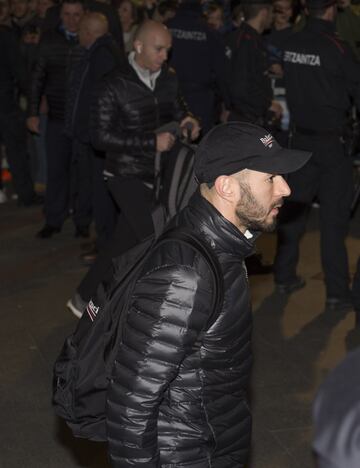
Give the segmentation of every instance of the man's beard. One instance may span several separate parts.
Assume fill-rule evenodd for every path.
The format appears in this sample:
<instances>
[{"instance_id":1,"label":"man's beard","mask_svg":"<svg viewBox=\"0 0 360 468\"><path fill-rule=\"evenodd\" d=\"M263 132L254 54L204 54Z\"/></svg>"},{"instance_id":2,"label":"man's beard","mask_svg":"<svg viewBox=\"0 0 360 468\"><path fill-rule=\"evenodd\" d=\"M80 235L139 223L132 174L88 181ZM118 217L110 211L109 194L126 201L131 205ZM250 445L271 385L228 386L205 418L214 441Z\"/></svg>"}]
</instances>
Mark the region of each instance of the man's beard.
<instances>
[{"instance_id":1,"label":"man's beard","mask_svg":"<svg viewBox=\"0 0 360 468\"><path fill-rule=\"evenodd\" d=\"M271 210L283 202L280 200L273 204L268 211L264 206L260 205L252 193L250 188L247 184L241 183L242 197L236 209L236 214L241 224L251 231L272 232L276 228L277 222L277 217L274 215L271 222L267 221L267 218Z\"/></svg>"}]
</instances>

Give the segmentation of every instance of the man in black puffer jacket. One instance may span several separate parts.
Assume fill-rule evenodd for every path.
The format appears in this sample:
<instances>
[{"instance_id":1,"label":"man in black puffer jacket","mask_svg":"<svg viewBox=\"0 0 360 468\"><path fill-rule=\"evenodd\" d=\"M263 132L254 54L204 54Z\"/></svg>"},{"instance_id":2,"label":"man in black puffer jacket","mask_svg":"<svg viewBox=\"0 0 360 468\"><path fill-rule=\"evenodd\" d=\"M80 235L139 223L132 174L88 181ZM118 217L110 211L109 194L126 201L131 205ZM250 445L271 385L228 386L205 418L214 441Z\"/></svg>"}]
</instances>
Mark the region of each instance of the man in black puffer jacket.
<instances>
[{"instance_id":1,"label":"man in black puffer jacket","mask_svg":"<svg viewBox=\"0 0 360 468\"><path fill-rule=\"evenodd\" d=\"M71 150L71 141L64 133L64 124L66 85L68 77L68 65L75 54L82 55L82 49L78 46L78 30L80 21L84 13L84 8L82 0L64 0L61 7L61 21L57 28L44 32L40 41L33 71L29 96L29 104L27 125L30 131L39 134L39 109L42 96L45 95L48 105L48 121L46 135L47 159L47 186L45 200L45 226L38 232L38 237L47 238L60 231L63 223L69 213L70 177L72 151ZM91 219L87 207L76 206L74 220L78 235L85 234Z\"/></svg>"},{"instance_id":2,"label":"man in black puffer jacket","mask_svg":"<svg viewBox=\"0 0 360 468\"><path fill-rule=\"evenodd\" d=\"M281 174L297 170L309 159L310 153L282 149L268 132L256 125L233 122L214 127L201 142L195 156L195 174L200 184L200 191L195 194L187 207L174 220L174 224L189 229L211 249L218 258L223 275L224 298L221 310L216 315L210 306L213 302L214 286L210 269L201 254L188 245L175 240L160 244L151 254L143 267L130 298L123 322L122 342L117 353L108 394L107 411L109 453L113 468L181 468L243 468L247 460L251 433L251 416L247 400L247 390L251 367L251 313L249 289L244 260L254 249L255 231L268 231L274 229L279 208L290 190Z\"/></svg>"},{"instance_id":3,"label":"man in black puffer jacket","mask_svg":"<svg viewBox=\"0 0 360 468\"><path fill-rule=\"evenodd\" d=\"M115 207L105 183L103 174L105 154L97 151L91 146L90 129L90 112L92 96L96 87L106 75L116 68L123 66L126 59L124 52L117 45L114 39L108 32L108 21L103 14L95 12L87 12L80 23L79 36L80 45L85 49L84 56L72 65L68 84L65 115L65 131L73 140L73 157L78 176L83 188L82 195L88 199L92 209L97 237L97 248L102 247L110 238L114 227L115 217Z\"/></svg>"},{"instance_id":4,"label":"man in black puffer jacket","mask_svg":"<svg viewBox=\"0 0 360 468\"><path fill-rule=\"evenodd\" d=\"M134 43L135 50L129 56L129 62L125 68L111 73L99 88L97 99L91 115L93 121L91 134L93 146L98 150L106 152L105 172L109 178L109 187L121 211L112 240L100 254L78 288L78 295L68 302L68 307L77 315L81 314L74 301L83 307L95 292L100 282L109 279L112 274L112 259L135 245L154 232L154 222L152 217L155 170L155 155L170 150L176 139L168 128L161 131L161 127L175 121L183 128L188 124L192 125L192 139L198 138L199 130L198 123L189 113L185 104L179 95L178 82L175 72L164 64L171 45L171 35L165 26L149 19L139 28Z\"/></svg>"}]
</instances>

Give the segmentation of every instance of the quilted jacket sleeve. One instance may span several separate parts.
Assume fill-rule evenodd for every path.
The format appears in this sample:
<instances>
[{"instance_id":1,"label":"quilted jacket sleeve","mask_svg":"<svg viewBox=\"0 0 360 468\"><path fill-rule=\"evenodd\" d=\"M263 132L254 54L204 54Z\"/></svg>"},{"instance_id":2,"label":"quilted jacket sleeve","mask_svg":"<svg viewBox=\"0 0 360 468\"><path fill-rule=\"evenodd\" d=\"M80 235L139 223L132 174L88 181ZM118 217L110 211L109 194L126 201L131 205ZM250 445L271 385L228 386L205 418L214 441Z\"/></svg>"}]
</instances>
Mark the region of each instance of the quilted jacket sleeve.
<instances>
[{"instance_id":1,"label":"quilted jacket sleeve","mask_svg":"<svg viewBox=\"0 0 360 468\"><path fill-rule=\"evenodd\" d=\"M110 459L114 468L140 467L159 468L160 464L157 442L157 421L159 408L165 392L171 382L177 375L179 367L201 330L205 327L211 301L210 285L192 268L178 265L158 267L143 277L137 284L132 299L123 333L123 342L119 349L114 368L114 377L110 386L108 397L108 435Z\"/></svg>"},{"instance_id":2,"label":"quilted jacket sleeve","mask_svg":"<svg viewBox=\"0 0 360 468\"><path fill-rule=\"evenodd\" d=\"M121 129L121 106L127 101L124 95L126 92L126 88L122 89L106 80L97 90L94 97L91 116L91 133L92 143L99 151L140 155L154 154L156 150L156 136L154 132L146 132L139 130Z\"/></svg>"}]
</instances>

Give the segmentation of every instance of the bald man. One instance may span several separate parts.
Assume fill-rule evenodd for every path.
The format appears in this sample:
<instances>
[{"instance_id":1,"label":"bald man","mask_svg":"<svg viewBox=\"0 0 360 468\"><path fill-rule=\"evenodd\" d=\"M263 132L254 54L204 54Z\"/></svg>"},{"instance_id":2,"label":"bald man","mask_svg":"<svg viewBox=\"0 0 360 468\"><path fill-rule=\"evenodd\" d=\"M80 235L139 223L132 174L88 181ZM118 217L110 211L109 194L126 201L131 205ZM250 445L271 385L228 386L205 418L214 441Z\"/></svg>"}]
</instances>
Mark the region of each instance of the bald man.
<instances>
[{"instance_id":1,"label":"bald man","mask_svg":"<svg viewBox=\"0 0 360 468\"><path fill-rule=\"evenodd\" d=\"M178 94L178 82L175 72L165 64L172 44L172 38L167 28L160 23L148 20L139 27L134 40L134 51L129 54L127 66L120 70L116 70L104 80L99 90L95 105L92 111L92 142L98 150L106 152L105 170L109 178L109 186L120 210L120 214L113 239L99 256L79 286L76 294L67 304L75 315L81 316L87 302L95 292L100 282L112 277L112 259L135 245L155 231L152 217L155 155L169 151L174 144L175 138L171 131L160 130L164 125L175 121L185 130L188 123L192 125L192 138L196 139L199 133L199 124L189 113L185 104Z\"/></svg>"},{"instance_id":2,"label":"bald man","mask_svg":"<svg viewBox=\"0 0 360 468\"><path fill-rule=\"evenodd\" d=\"M67 134L71 137L73 142L74 160L80 186L78 192L77 204L92 213L95 223L98 247L101 248L111 236L114 227L115 207L109 194L103 177L104 163L104 155L98 152L91 146L89 121L91 100L95 88L105 75L118 66L122 66L125 60L125 56L108 32L108 21L103 14L95 12L89 12L82 18L79 28L79 42L83 49L82 60L73 65L67 93L66 118L65 122Z\"/></svg>"}]
</instances>

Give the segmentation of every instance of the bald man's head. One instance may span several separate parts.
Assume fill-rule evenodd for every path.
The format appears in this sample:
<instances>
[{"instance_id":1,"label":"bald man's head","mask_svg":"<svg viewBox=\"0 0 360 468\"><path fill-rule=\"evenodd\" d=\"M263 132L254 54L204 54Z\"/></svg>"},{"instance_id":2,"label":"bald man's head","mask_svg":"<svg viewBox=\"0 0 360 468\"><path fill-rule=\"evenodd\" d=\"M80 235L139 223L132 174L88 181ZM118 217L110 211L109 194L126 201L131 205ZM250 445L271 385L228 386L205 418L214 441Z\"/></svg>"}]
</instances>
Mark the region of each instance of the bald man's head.
<instances>
[{"instance_id":1,"label":"bald man's head","mask_svg":"<svg viewBox=\"0 0 360 468\"><path fill-rule=\"evenodd\" d=\"M135 57L136 62L142 67L152 72L160 70L168 55L169 50L171 49L172 41L171 35L166 26L161 23L151 20L147 20L140 25L136 33L134 41Z\"/></svg>"},{"instance_id":2,"label":"bald man's head","mask_svg":"<svg viewBox=\"0 0 360 468\"><path fill-rule=\"evenodd\" d=\"M81 21L79 31L79 41L82 46L88 48L100 37L108 33L108 23L107 19L103 14L96 12L90 12L85 14Z\"/></svg>"}]
</instances>

